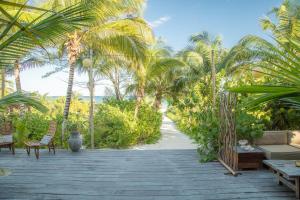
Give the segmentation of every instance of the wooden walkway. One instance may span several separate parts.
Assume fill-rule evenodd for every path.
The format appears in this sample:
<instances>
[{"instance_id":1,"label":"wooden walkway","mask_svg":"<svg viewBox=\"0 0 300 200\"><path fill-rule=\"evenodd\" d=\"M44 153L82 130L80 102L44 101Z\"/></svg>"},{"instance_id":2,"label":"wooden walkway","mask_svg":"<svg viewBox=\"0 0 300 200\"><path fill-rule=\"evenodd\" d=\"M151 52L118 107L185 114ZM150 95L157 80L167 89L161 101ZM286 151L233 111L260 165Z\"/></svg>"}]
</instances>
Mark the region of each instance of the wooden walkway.
<instances>
[{"instance_id":1,"label":"wooden walkway","mask_svg":"<svg viewBox=\"0 0 300 200\"><path fill-rule=\"evenodd\" d=\"M0 199L11 200L11 199L22 200L26 199L31 200L56 199L71 200L92 200L96 199L107 200L184 200L229 199L260 199L281 200L294 199L294 193L285 187L277 185L272 173L268 171L254 171L246 172L238 177L226 176L227 171L217 162L202 164L198 163L198 156L196 150L146 150L142 151L134 150L106 150L84 151L77 153L73 153L63 150L59 150L56 155L48 154L47 150L42 150L40 160L36 160L34 156L28 157L24 150L18 149L15 157L5 150L0 151L0 167L12 169L12 175L0 178Z\"/></svg>"}]
</instances>

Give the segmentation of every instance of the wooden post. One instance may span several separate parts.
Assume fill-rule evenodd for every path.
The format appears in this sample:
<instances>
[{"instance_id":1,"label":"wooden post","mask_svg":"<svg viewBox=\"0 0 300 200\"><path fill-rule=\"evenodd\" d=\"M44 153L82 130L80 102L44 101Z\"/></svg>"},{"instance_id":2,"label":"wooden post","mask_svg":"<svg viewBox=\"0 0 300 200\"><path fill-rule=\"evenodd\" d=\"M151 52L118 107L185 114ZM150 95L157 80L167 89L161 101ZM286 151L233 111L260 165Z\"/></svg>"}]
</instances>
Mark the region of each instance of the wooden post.
<instances>
[{"instance_id":1,"label":"wooden post","mask_svg":"<svg viewBox=\"0 0 300 200\"><path fill-rule=\"evenodd\" d=\"M295 179L295 183L296 189L295 187L296 192L295 190L296 194L296 198L299 199L300 197L300 178L298 177L296 177Z\"/></svg>"},{"instance_id":2,"label":"wooden post","mask_svg":"<svg viewBox=\"0 0 300 200\"><path fill-rule=\"evenodd\" d=\"M234 110L236 102L236 96L233 94L227 93L223 93L223 91L220 95L220 122L219 145L219 154L218 156L220 163L224 165L224 167L228 169L235 176L239 173L235 172L238 170L238 157L236 153L234 152L237 152L237 144L237 139L235 125L235 115Z\"/></svg>"}]
</instances>

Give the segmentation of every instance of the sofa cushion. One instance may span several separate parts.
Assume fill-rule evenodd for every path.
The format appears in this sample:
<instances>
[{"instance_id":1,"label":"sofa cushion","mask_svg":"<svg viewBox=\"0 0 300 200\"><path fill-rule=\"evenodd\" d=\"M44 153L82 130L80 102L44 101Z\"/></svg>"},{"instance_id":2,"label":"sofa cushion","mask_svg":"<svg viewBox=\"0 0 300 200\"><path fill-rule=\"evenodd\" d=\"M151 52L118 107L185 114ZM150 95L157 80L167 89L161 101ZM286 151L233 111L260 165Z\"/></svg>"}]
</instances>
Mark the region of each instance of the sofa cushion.
<instances>
[{"instance_id":1,"label":"sofa cushion","mask_svg":"<svg viewBox=\"0 0 300 200\"><path fill-rule=\"evenodd\" d=\"M265 155L267 159L278 160L300 160L300 149L290 145L259 145L258 147L265 152Z\"/></svg>"},{"instance_id":2,"label":"sofa cushion","mask_svg":"<svg viewBox=\"0 0 300 200\"><path fill-rule=\"evenodd\" d=\"M257 145L287 145L288 143L288 132L286 131L264 131L264 134L262 138L256 139L254 143Z\"/></svg>"},{"instance_id":3,"label":"sofa cushion","mask_svg":"<svg viewBox=\"0 0 300 200\"><path fill-rule=\"evenodd\" d=\"M289 131L288 134L288 140L289 144L294 145L300 145L300 131Z\"/></svg>"}]
</instances>

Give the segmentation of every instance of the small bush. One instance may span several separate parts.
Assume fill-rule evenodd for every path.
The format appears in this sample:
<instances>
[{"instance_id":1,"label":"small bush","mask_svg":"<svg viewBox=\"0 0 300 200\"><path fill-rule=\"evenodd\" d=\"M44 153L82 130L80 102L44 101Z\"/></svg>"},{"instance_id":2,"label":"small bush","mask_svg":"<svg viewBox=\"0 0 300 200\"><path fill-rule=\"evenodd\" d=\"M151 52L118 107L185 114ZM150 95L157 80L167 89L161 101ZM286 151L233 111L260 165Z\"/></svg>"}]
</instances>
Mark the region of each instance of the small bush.
<instances>
[{"instance_id":1,"label":"small bush","mask_svg":"<svg viewBox=\"0 0 300 200\"><path fill-rule=\"evenodd\" d=\"M95 141L96 147L124 148L140 143L155 143L160 137L160 128L162 121L162 114L153 110L151 106L147 104L143 103L140 108L137 119L134 118L135 102L133 101L128 101L106 100L104 103L99 105L96 112L95 117ZM90 137L91 136L87 135L86 140L88 142L88 146L90 146Z\"/></svg>"},{"instance_id":2,"label":"small bush","mask_svg":"<svg viewBox=\"0 0 300 200\"><path fill-rule=\"evenodd\" d=\"M262 121L254 116L245 112L240 112L236 114L236 128L237 136L238 140L242 139L246 139L251 143L253 143L254 140L263 136L263 131L265 127Z\"/></svg>"},{"instance_id":3,"label":"small bush","mask_svg":"<svg viewBox=\"0 0 300 200\"><path fill-rule=\"evenodd\" d=\"M149 144L157 142L160 139L161 135L160 129L162 122L162 114L158 112L154 111L152 107L146 104L142 104L138 115L137 126L137 130L139 138L138 139L138 143L144 143Z\"/></svg>"},{"instance_id":4,"label":"small bush","mask_svg":"<svg viewBox=\"0 0 300 200\"><path fill-rule=\"evenodd\" d=\"M26 113L21 117L13 117L13 125L15 129L14 137L16 142L17 147L19 147L23 146L23 142L27 140L40 140L43 136L48 130L49 125L49 121L43 114L35 113Z\"/></svg>"},{"instance_id":5,"label":"small bush","mask_svg":"<svg viewBox=\"0 0 300 200\"><path fill-rule=\"evenodd\" d=\"M136 130L136 125L133 119L130 115L126 115L126 113L121 112L119 108L114 107L107 104L103 104L98 107L98 111L95 116L95 141L96 147L104 147L119 148L123 148L128 147L136 143L137 134L135 128Z\"/></svg>"}]
</instances>

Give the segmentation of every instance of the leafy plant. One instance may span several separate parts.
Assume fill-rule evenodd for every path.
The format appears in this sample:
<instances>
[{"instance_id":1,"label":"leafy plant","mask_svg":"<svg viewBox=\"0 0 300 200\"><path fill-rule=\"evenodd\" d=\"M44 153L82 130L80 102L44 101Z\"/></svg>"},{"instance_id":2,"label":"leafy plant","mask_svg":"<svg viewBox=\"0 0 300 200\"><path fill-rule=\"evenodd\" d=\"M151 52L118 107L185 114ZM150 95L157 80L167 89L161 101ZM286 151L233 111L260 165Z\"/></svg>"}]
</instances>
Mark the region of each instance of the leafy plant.
<instances>
[{"instance_id":1,"label":"leafy plant","mask_svg":"<svg viewBox=\"0 0 300 200\"><path fill-rule=\"evenodd\" d=\"M137 138L136 125L132 117L123 112L119 109L106 104L98 106L98 111L95 116L95 141L96 147L124 148L128 147L136 143Z\"/></svg>"},{"instance_id":2,"label":"leafy plant","mask_svg":"<svg viewBox=\"0 0 300 200\"><path fill-rule=\"evenodd\" d=\"M275 100L281 100L287 102L299 110L300 106L299 92L300 82L299 83L300 76L300 61L298 56L300 52L299 41L293 40L289 40L288 44L277 41L276 40L278 47L269 42L261 38L254 36L248 36L243 39L240 42L234 49L243 49L232 51L235 56L234 57L240 56L239 53L246 51L250 58L242 60L235 68L239 68L239 66L250 67L260 67L253 70L257 72L270 77L276 80L276 84L252 85L245 85L229 88L228 90L232 92L258 94L254 100L247 102L246 107L253 108L259 104Z\"/></svg>"},{"instance_id":3,"label":"leafy plant","mask_svg":"<svg viewBox=\"0 0 300 200\"><path fill-rule=\"evenodd\" d=\"M155 143L161 136L160 132L160 128L162 121L162 114L153 110L151 106L147 104L143 103L140 108L137 119L134 118L135 105L136 101L120 101L113 99L110 99L99 105L95 117L95 139L96 147L124 148L140 143ZM87 142L90 136L86 134Z\"/></svg>"},{"instance_id":4,"label":"leafy plant","mask_svg":"<svg viewBox=\"0 0 300 200\"><path fill-rule=\"evenodd\" d=\"M137 142L142 144L144 143L149 144L157 142L160 139L161 135L160 129L162 122L162 115L159 111L154 111L152 107L147 104L143 103L140 108L137 119L137 126L138 140Z\"/></svg>"},{"instance_id":5,"label":"leafy plant","mask_svg":"<svg viewBox=\"0 0 300 200\"><path fill-rule=\"evenodd\" d=\"M236 113L236 129L238 140L242 139L246 139L251 143L253 143L254 140L263 136L263 131L265 127L263 121L248 113L244 111L238 111L240 112Z\"/></svg>"}]
</instances>

